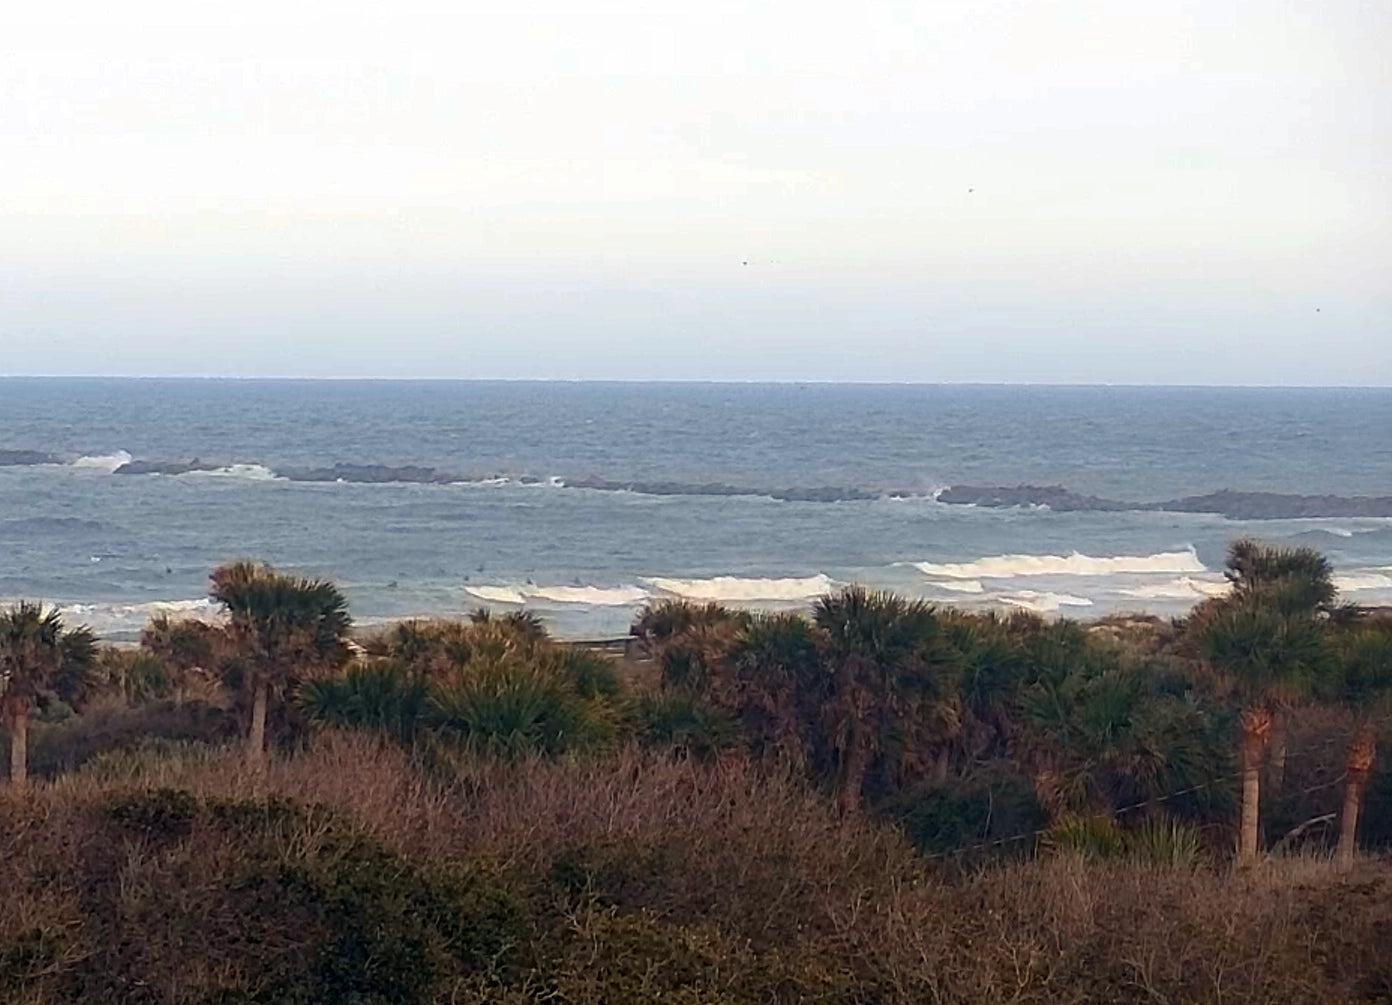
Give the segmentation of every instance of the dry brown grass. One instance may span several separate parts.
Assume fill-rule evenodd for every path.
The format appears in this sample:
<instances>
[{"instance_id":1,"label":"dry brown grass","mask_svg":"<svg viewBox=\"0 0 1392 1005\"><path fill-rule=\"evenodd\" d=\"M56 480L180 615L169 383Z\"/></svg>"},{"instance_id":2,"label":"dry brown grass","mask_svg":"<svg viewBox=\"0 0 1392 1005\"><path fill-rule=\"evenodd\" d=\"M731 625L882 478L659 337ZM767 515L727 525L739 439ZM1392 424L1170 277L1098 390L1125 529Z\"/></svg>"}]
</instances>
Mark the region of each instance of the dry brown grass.
<instances>
[{"instance_id":1,"label":"dry brown grass","mask_svg":"<svg viewBox=\"0 0 1392 1005\"><path fill-rule=\"evenodd\" d=\"M169 840L112 839L97 812L120 795L167 788L217 800L286 799L334 808L373 839L423 869L470 862L512 882L545 918L555 944L533 978L468 987L474 1001L646 1001L660 992L680 1002L808 1001L849 1002L1354 1002L1392 999L1392 865L1369 859L1345 875L1323 858L1275 859L1254 870L1156 868L1062 857L1001 865L954 877L918 859L895 832L856 818L842 819L825 800L789 776L759 774L738 763L707 765L630 751L598 759L508 762L435 752L423 770L406 752L363 736L328 734L305 755L272 763L263 774L247 772L235 751L112 757L25 795L0 795L0 958L37 932L123 932L122 966L147 984L121 1001L194 1001L202 991L239 981L244 925L218 884L236 873L240 846L209 831ZM329 816L312 812L277 837L289 861L322 854ZM61 982L32 979L0 990L0 1001L56 1001ZM91 944L55 936L54 972L74 965ZM207 945L193 944L172 919L202 917Z\"/></svg>"}]
</instances>

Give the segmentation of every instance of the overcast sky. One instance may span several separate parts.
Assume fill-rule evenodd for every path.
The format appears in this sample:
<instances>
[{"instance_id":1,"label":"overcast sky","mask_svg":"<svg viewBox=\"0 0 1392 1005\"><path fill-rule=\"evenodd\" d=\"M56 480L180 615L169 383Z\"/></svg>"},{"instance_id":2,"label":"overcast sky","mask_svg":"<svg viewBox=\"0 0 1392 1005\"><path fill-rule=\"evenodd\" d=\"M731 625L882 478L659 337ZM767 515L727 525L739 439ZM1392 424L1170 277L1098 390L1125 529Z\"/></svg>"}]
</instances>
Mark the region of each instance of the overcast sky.
<instances>
[{"instance_id":1,"label":"overcast sky","mask_svg":"<svg viewBox=\"0 0 1392 1005\"><path fill-rule=\"evenodd\" d=\"M1392 5L1383 0L828 2L824 0L444 3L156 2L49 3L0 12L0 373L1342 384L1392 384Z\"/></svg>"}]
</instances>

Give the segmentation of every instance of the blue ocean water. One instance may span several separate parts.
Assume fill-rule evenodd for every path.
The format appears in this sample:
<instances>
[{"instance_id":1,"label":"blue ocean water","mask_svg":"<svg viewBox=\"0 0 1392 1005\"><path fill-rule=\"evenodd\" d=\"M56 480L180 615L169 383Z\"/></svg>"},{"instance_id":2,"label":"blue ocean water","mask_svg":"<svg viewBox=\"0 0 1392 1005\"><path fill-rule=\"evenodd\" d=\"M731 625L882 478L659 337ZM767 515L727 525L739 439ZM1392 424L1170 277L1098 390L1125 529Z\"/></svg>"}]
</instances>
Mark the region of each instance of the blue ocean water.
<instances>
[{"instance_id":1,"label":"blue ocean water","mask_svg":"<svg viewBox=\"0 0 1392 1005\"><path fill-rule=\"evenodd\" d=\"M947 486L1053 485L1137 506L1222 490L1341 497L1392 496L1392 390L171 380L0 378L0 601L26 596L55 602L112 637L130 637L156 609L204 611L208 571L227 558L252 557L341 583L360 621L526 605L567 636L621 635L643 601L670 594L758 605L800 604L835 583L864 582L944 602L1024 608L1087 617L1121 609L1177 613L1221 586L1222 551L1239 534L1318 547L1332 558L1348 600L1392 602L1392 520L1380 515L1241 521L1220 514L1120 508L1105 511L950 505L934 497Z\"/></svg>"}]
</instances>

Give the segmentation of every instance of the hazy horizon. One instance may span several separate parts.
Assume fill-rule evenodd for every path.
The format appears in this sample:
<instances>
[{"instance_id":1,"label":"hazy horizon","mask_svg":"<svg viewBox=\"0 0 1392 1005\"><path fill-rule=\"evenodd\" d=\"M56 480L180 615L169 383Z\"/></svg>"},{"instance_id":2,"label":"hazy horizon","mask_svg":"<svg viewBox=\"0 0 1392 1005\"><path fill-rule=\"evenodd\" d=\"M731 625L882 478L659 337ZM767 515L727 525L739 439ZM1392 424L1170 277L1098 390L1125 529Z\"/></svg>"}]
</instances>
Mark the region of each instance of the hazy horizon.
<instances>
[{"instance_id":1,"label":"hazy horizon","mask_svg":"<svg viewBox=\"0 0 1392 1005\"><path fill-rule=\"evenodd\" d=\"M334 382L344 383L529 384L556 384L674 386L798 386L819 387L992 389L996 388L1071 389L1128 389L1166 391L1201 390L1263 391L1369 391L1392 392L1392 384L1347 383L1343 384L1277 384L1094 382L905 380L899 381L778 378L750 379L580 377L454 377L339 375L314 376L282 375L95 373L0 373L0 381L73 381L260 382L307 383Z\"/></svg>"},{"instance_id":2,"label":"hazy horizon","mask_svg":"<svg viewBox=\"0 0 1392 1005\"><path fill-rule=\"evenodd\" d=\"M236 377L1230 386L1392 386L1392 70L1379 45L1392 35L1392 9L1357 2L1183 2L1152 10L1106 0L998 0L965 8L879 1L850 12L804 5L525 2L447 6L412 0L385 14L371 5L249 2L232 14L142 0L115 10L81 0L0 14L0 139L0 373Z\"/></svg>"}]
</instances>

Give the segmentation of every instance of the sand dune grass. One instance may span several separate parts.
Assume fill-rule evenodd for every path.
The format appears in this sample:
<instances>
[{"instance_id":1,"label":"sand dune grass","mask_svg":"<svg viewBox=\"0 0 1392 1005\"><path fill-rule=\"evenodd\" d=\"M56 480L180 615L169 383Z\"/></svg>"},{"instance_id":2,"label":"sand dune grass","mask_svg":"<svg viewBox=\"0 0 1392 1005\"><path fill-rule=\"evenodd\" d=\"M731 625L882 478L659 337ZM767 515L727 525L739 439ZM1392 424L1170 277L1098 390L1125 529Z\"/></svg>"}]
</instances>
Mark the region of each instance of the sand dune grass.
<instances>
[{"instance_id":1,"label":"sand dune grass","mask_svg":"<svg viewBox=\"0 0 1392 1005\"><path fill-rule=\"evenodd\" d=\"M481 1001L642 1002L1355 1002L1392 997L1392 866L1367 860L1346 874L1322 858L1278 859L1249 870L1153 867L1059 856L955 872L918 858L893 829L838 815L827 800L790 777L630 751L599 757L504 761L439 750L410 754L365 736L321 735L309 752L248 772L238 751L180 748L99 758L83 770L0 801L0 1000L7 1002Z\"/></svg>"}]
</instances>

